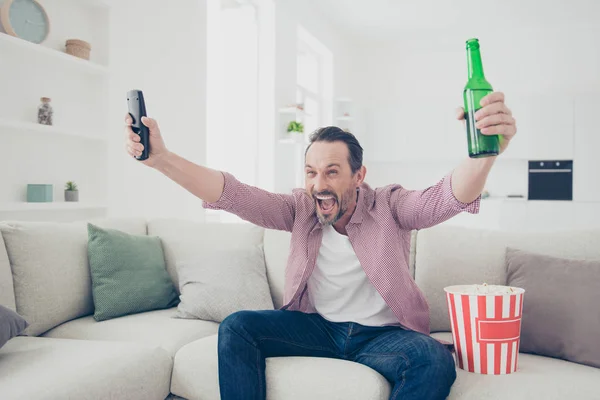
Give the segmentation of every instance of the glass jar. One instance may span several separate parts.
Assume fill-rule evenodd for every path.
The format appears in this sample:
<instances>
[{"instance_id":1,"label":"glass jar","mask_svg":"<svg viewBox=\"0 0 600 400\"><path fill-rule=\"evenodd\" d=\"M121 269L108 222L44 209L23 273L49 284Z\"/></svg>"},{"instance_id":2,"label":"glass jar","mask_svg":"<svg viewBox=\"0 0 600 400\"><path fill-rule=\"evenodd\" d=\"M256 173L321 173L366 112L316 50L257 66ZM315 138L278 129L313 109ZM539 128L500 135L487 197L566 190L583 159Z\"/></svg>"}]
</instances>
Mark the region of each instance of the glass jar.
<instances>
[{"instance_id":1,"label":"glass jar","mask_svg":"<svg viewBox=\"0 0 600 400\"><path fill-rule=\"evenodd\" d=\"M53 123L52 119L53 115L53 110L51 104L50 106L51 99L47 97L43 97L40 99L42 103L38 108L38 123L45 125L52 125Z\"/></svg>"}]
</instances>

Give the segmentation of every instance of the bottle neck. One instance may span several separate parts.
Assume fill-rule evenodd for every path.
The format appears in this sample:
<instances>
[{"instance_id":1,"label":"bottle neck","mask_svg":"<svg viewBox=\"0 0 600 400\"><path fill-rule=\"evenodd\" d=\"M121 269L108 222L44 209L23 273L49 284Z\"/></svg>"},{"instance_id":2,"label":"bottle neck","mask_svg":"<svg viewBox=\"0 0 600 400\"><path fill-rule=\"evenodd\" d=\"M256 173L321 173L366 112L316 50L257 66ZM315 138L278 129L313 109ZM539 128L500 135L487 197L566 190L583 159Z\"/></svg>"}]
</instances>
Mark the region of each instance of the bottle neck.
<instances>
[{"instance_id":1,"label":"bottle neck","mask_svg":"<svg viewBox=\"0 0 600 400\"><path fill-rule=\"evenodd\" d=\"M474 79L481 78L485 78L483 68L481 56L479 48L467 48L468 70L468 79L476 78Z\"/></svg>"}]
</instances>

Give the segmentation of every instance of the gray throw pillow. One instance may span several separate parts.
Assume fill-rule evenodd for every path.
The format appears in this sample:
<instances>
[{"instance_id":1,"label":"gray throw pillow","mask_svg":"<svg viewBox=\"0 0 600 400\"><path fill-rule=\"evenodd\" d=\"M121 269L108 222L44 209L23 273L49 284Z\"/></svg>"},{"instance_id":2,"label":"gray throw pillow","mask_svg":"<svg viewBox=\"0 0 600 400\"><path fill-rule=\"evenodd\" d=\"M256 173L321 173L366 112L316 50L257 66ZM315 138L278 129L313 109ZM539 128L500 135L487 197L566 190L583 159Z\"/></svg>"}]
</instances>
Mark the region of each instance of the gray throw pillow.
<instances>
[{"instance_id":1,"label":"gray throw pillow","mask_svg":"<svg viewBox=\"0 0 600 400\"><path fill-rule=\"evenodd\" d=\"M181 294L176 317L180 318L199 319L220 322L233 312L244 310L270 310L274 308L267 279L263 248L259 246L204 252L193 260L177 263L177 269Z\"/></svg>"},{"instance_id":2,"label":"gray throw pillow","mask_svg":"<svg viewBox=\"0 0 600 400\"><path fill-rule=\"evenodd\" d=\"M530 353L557 358L600 368L600 347L598 343L598 334L600 330L600 289L600 261L590 261L559 258L508 248L506 254L507 274L507 285L524 288L520 351L526 353Z\"/></svg>"},{"instance_id":3,"label":"gray throw pillow","mask_svg":"<svg viewBox=\"0 0 600 400\"><path fill-rule=\"evenodd\" d=\"M27 321L21 316L17 313L6 307L0 305L0 348L6 344L9 340L16 336L22 333L28 326Z\"/></svg>"}]
</instances>

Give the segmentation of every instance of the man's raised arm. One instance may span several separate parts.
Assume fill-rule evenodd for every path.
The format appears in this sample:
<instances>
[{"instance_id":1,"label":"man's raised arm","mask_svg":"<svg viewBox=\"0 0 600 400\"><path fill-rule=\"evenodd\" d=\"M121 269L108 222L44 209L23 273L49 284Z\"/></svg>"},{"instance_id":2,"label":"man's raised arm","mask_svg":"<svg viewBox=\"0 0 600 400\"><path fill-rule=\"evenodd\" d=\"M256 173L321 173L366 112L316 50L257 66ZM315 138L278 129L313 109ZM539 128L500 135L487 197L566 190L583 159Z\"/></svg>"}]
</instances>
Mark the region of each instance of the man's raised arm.
<instances>
[{"instance_id":1,"label":"man's raised arm","mask_svg":"<svg viewBox=\"0 0 600 400\"><path fill-rule=\"evenodd\" d=\"M150 150L149 157L141 162L159 171L203 201L203 206L207 208L224 210L235 214L245 220L266 228L291 231L293 225L295 213L295 200L293 195L275 194L240 182L230 174L198 165L168 150L165 145L156 121L150 118L145 117L141 120L150 130ZM133 157L140 155L143 148L138 136L131 129L131 119L127 114L126 119L126 150Z\"/></svg>"},{"instance_id":2,"label":"man's raised arm","mask_svg":"<svg viewBox=\"0 0 600 400\"><path fill-rule=\"evenodd\" d=\"M389 196L390 205L393 214L400 226L406 229L423 229L440 223L463 211L479 213L480 197L488 176L497 156L490 157L474 159L468 158L436 184L423 190L407 190L398 185L393 186ZM475 113L476 126L484 135L499 135L500 143L500 154L504 152L516 133L516 122L511 111L505 104L505 95L500 92L494 92L484 97L481 101L482 108ZM464 120L464 111L461 107L457 112L457 119Z\"/></svg>"}]
</instances>

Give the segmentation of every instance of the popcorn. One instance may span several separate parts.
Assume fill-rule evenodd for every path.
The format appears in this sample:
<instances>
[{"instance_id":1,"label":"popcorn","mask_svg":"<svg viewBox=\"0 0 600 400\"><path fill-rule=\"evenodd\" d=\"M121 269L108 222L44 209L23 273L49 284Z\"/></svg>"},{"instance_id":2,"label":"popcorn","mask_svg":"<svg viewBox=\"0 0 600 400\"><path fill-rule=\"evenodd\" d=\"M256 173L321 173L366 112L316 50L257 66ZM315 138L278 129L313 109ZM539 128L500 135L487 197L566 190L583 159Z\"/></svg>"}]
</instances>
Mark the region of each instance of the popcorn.
<instances>
[{"instance_id":1,"label":"popcorn","mask_svg":"<svg viewBox=\"0 0 600 400\"><path fill-rule=\"evenodd\" d=\"M451 286L452 293L458 294L475 295L507 295L516 294L520 289L508 286L500 285L489 285L485 282L482 284Z\"/></svg>"}]
</instances>

